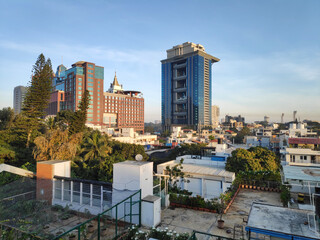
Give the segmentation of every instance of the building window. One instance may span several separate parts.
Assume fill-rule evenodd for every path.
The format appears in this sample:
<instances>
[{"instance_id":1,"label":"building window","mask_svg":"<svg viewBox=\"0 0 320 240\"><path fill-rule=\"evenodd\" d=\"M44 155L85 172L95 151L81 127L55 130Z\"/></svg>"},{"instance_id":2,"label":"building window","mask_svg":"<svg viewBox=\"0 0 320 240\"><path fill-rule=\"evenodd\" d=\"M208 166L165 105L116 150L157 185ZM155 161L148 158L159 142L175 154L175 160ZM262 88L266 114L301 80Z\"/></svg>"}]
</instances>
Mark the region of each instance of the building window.
<instances>
[{"instance_id":1,"label":"building window","mask_svg":"<svg viewBox=\"0 0 320 240\"><path fill-rule=\"evenodd\" d=\"M94 73L92 72L94 71L89 69L88 72L90 73Z\"/></svg>"},{"instance_id":2,"label":"building window","mask_svg":"<svg viewBox=\"0 0 320 240\"><path fill-rule=\"evenodd\" d=\"M89 83L90 82L93 82L94 80L90 78L88 78Z\"/></svg>"},{"instance_id":3,"label":"building window","mask_svg":"<svg viewBox=\"0 0 320 240\"><path fill-rule=\"evenodd\" d=\"M88 86L88 90L93 91L93 88L89 87Z\"/></svg>"},{"instance_id":4,"label":"building window","mask_svg":"<svg viewBox=\"0 0 320 240\"><path fill-rule=\"evenodd\" d=\"M78 78L78 81L82 81L82 78Z\"/></svg>"},{"instance_id":5,"label":"building window","mask_svg":"<svg viewBox=\"0 0 320 240\"><path fill-rule=\"evenodd\" d=\"M304 156L304 160L307 160L307 156Z\"/></svg>"},{"instance_id":6,"label":"building window","mask_svg":"<svg viewBox=\"0 0 320 240\"><path fill-rule=\"evenodd\" d=\"M79 90L82 90L82 87L78 87Z\"/></svg>"},{"instance_id":7,"label":"building window","mask_svg":"<svg viewBox=\"0 0 320 240\"><path fill-rule=\"evenodd\" d=\"M93 65L92 64L88 64L89 69L90 68L93 68Z\"/></svg>"},{"instance_id":8,"label":"building window","mask_svg":"<svg viewBox=\"0 0 320 240\"><path fill-rule=\"evenodd\" d=\"M88 86L93 86L93 83L88 83Z\"/></svg>"},{"instance_id":9,"label":"building window","mask_svg":"<svg viewBox=\"0 0 320 240\"><path fill-rule=\"evenodd\" d=\"M80 91L78 91L78 94L82 94L82 92Z\"/></svg>"},{"instance_id":10,"label":"building window","mask_svg":"<svg viewBox=\"0 0 320 240\"><path fill-rule=\"evenodd\" d=\"M88 74L88 78L89 77L93 78L93 74Z\"/></svg>"},{"instance_id":11,"label":"building window","mask_svg":"<svg viewBox=\"0 0 320 240\"><path fill-rule=\"evenodd\" d=\"M303 160L303 156L300 156L300 160Z\"/></svg>"}]
</instances>

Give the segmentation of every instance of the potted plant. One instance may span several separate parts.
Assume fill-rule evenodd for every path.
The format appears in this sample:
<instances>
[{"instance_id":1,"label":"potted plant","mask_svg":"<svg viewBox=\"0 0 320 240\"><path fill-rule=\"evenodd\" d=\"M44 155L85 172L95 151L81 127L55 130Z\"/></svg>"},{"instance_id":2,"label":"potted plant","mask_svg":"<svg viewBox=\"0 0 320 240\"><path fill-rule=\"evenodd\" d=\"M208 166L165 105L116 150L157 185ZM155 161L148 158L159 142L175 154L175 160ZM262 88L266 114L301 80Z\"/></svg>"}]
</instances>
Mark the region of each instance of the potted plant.
<instances>
[{"instance_id":1,"label":"potted plant","mask_svg":"<svg viewBox=\"0 0 320 240\"><path fill-rule=\"evenodd\" d=\"M88 227L88 233L93 233L94 231L94 225L93 224L89 224Z\"/></svg>"},{"instance_id":2,"label":"potted plant","mask_svg":"<svg viewBox=\"0 0 320 240\"><path fill-rule=\"evenodd\" d=\"M106 236L108 232L107 231L107 227L105 226L103 226L101 230L101 234L102 236Z\"/></svg>"},{"instance_id":3,"label":"potted plant","mask_svg":"<svg viewBox=\"0 0 320 240\"><path fill-rule=\"evenodd\" d=\"M217 220L218 224L218 228L220 229L223 229L224 227L224 220L222 220L222 217L224 213L226 202L227 198L225 194L220 194L219 200L220 198L220 204L217 205L219 215L220 215L218 222Z\"/></svg>"},{"instance_id":4,"label":"potted plant","mask_svg":"<svg viewBox=\"0 0 320 240\"><path fill-rule=\"evenodd\" d=\"M70 240L75 240L76 239L76 235L73 233L72 233L68 235L69 239Z\"/></svg>"}]
</instances>

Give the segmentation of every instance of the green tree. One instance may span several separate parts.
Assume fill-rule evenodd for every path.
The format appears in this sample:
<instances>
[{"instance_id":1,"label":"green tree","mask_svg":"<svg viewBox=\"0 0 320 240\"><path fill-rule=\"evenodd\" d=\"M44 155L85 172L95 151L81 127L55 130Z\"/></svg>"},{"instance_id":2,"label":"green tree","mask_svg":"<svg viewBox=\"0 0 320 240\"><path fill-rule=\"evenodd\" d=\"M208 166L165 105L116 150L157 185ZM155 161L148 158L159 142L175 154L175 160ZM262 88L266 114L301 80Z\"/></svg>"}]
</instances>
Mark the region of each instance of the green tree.
<instances>
[{"instance_id":1,"label":"green tree","mask_svg":"<svg viewBox=\"0 0 320 240\"><path fill-rule=\"evenodd\" d=\"M280 199L284 207L288 207L288 204L291 198L291 195L290 190L291 186L282 185L281 188L281 190Z\"/></svg>"},{"instance_id":2,"label":"green tree","mask_svg":"<svg viewBox=\"0 0 320 240\"><path fill-rule=\"evenodd\" d=\"M92 132L88 136L84 138L84 143L83 141L81 152L83 153L83 157L85 161L92 160L98 160L100 161L108 156L112 149L108 146L108 138L106 135L102 135L99 131L96 130Z\"/></svg>"},{"instance_id":3,"label":"green tree","mask_svg":"<svg viewBox=\"0 0 320 240\"><path fill-rule=\"evenodd\" d=\"M73 118L74 112L73 112L70 110L63 110L59 112L58 112L55 118L54 119L55 125L59 127L59 128L64 130L68 128L71 124Z\"/></svg>"},{"instance_id":4,"label":"green tree","mask_svg":"<svg viewBox=\"0 0 320 240\"><path fill-rule=\"evenodd\" d=\"M13 109L12 109L9 107L5 108L4 107L1 111L0 109L0 130L2 130L7 129L11 127L14 119L14 114Z\"/></svg>"},{"instance_id":5,"label":"green tree","mask_svg":"<svg viewBox=\"0 0 320 240\"><path fill-rule=\"evenodd\" d=\"M211 140L215 140L215 137L212 135L210 135L209 138Z\"/></svg>"},{"instance_id":6,"label":"green tree","mask_svg":"<svg viewBox=\"0 0 320 240\"><path fill-rule=\"evenodd\" d=\"M234 139L235 143L237 143L242 144L244 140L245 135L246 136L248 136L252 135L250 130L249 128L245 126L246 127L244 127L239 131Z\"/></svg>"},{"instance_id":7,"label":"green tree","mask_svg":"<svg viewBox=\"0 0 320 240\"><path fill-rule=\"evenodd\" d=\"M173 159L174 159L178 156L187 155L200 155L201 153L201 148L206 146L207 145L203 143L199 144L189 144L183 143L185 144L181 144L180 146L173 149L172 150L170 154L170 158Z\"/></svg>"},{"instance_id":8,"label":"green tree","mask_svg":"<svg viewBox=\"0 0 320 240\"><path fill-rule=\"evenodd\" d=\"M232 156L227 159L226 166L226 170L237 173L241 171L247 172L248 171L279 171L280 163L278 158L275 153L265 148L259 147L253 147L247 150L240 148L232 152Z\"/></svg>"},{"instance_id":9,"label":"green tree","mask_svg":"<svg viewBox=\"0 0 320 240\"><path fill-rule=\"evenodd\" d=\"M87 117L87 110L89 106L89 99L90 101L89 91L87 90L83 93L81 101L79 105L79 110L76 111L73 115L70 126L69 130L70 134L79 133L79 132L83 132L85 128L85 125Z\"/></svg>"},{"instance_id":10,"label":"green tree","mask_svg":"<svg viewBox=\"0 0 320 240\"><path fill-rule=\"evenodd\" d=\"M52 84L53 73L52 69L51 60L49 59L46 60L44 55L41 53L38 58L33 68L32 72L32 76L28 90L25 97L22 114L28 118L27 125L27 138L26 147L28 148L31 140L32 132L38 129L41 122L41 118L45 117L45 110L48 106Z\"/></svg>"},{"instance_id":11,"label":"green tree","mask_svg":"<svg viewBox=\"0 0 320 240\"><path fill-rule=\"evenodd\" d=\"M82 133L72 134L74 135L69 135L68 130L52 129L47 131L45 135L39 136L34 140L35 146L33 152L34 157L37 161L50 160L73 160L76 155L78 149L82 138Z\"/></svg>"}]
</instances>

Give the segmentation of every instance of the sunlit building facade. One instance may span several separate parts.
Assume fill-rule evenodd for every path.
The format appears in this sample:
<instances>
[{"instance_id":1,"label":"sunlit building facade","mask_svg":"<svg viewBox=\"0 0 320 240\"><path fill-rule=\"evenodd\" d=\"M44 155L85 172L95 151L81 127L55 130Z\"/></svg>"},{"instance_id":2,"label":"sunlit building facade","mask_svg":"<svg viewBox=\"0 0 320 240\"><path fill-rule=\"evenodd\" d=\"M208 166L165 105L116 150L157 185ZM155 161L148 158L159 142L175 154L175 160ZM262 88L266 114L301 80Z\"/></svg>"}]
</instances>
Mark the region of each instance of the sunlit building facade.
<instances>
[{"instance_id":1,"label":"sunlit building facade","mask_svg":"<svg viewBox=\"0 0 320 240\"><path fill-rule=\"evenodd\" d=\"M141 92L137 91L124 91L121 85L118 82L115 74L114 80L110 87L108 91L104 93L104 97L105 101L104 106L105 108L103 116L103 124L105 127L122 129L123 128L133 128L135 132L144 133L144 99Z\"/></svg>"},{"instance_id":2,"label":"sunlit building facade","mask_svg":"<svg viewBox=\"0 0 320 240\"><path fill-rule=\"evenodd\" d=\"M162 119L162 124L163 128L169 130L172 126L177 125L209 126L211 125L211 97L212 93L211 74L211 68L212 64L221 60L206 53L204 48L201 44L196 44L189 42L188 42L175 46L171 49L167 50L167 59L162 60L162 105L161 109Z\"/></svg>"}]
</instances>

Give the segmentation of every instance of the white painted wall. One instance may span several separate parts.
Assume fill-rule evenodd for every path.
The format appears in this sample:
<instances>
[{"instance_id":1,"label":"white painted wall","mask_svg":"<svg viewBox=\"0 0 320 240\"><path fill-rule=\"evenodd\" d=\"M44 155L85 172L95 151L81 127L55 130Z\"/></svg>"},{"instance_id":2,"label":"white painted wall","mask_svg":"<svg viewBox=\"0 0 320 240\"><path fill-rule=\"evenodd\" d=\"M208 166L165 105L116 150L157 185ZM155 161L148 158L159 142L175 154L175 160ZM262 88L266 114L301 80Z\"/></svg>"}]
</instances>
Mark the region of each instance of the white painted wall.
<instances>
[{"instance_id":1,"label":"white painted wall","mask_svg":"<svg viewBox=\"0 0 320 240\"><path fill-rule=\"evenodd\" d=\"M141 219L142 225L149 227L155 227L161 223L161 199L160 197L152 196L146 196L149 198L153 198L154 200L153 202L147 201L143 199L142 200L142 204Z\"/></svg>"},{"instance_id":2,"label":"white painted wall","mask_svg":"<svg viewBox=\"0 0 320 240\"><path fill-rule=\"evenodd\" d=\"M203 197L206 198L211 199L217 197L219 197L222 192L221 186L221 182L220 181L216 181L205 179L204 180L204 193Z\"/></svg>"},{"instance_id":3,"label":"white painted wall","mask_svg":"<svg viewBox=\"0 0 320 240\"><path fill-rule=\"evenodd\" d=\"M56 176L67 177L71 177L71 161L62 161L64 162L59 162L52 164L54 165L53 170L53 175Z\"/></svg>"},{"instance_id":4,"label":"white painted wall","mask_svg":"<svg viewBox=\"0 0 320 240\"><path fill-rule=\"evenodd\" d=\"M113 174L113 188L119 190L132 190L137 191L141 188L142 194L142 198L148 195L153 195L153 162L126 161L125 162L117 163L112 166L114 167Z\"/></svg>"}]
</instances>

